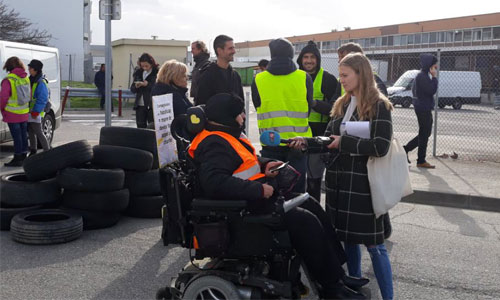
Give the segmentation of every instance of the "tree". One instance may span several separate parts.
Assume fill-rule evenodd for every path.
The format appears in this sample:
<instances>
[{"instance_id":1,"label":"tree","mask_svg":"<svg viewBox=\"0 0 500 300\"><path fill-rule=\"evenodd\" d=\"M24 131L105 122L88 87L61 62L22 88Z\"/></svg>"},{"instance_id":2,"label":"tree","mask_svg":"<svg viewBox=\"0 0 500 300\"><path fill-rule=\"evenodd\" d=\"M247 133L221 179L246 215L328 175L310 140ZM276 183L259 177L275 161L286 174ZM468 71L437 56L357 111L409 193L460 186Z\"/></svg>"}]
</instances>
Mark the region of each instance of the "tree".
<instances>
[{"instance_id":1,"label":"tree","mask_svg":"<svg viewBox=\"0 0 500 300\"><path fill-rule=\"evenodd\" d=\"M18 42L41 45L47 45L52 37L52 35L45 30L34 28L34 24L27 19L20 17L18 12L13 9L9 9L5 3L1 0L0 1L0 40L5 40L14 42Z\"/></svg>"}]
</instances>

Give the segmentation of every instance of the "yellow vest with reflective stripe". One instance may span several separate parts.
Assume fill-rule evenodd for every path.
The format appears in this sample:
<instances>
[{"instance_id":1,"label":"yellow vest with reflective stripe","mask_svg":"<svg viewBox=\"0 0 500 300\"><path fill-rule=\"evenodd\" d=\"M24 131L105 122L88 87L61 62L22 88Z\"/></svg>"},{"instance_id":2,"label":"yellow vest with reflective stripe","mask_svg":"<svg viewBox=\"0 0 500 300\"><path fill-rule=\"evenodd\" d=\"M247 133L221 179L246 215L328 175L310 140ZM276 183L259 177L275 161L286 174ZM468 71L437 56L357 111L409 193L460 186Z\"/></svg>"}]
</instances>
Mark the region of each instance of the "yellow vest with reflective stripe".
<instances>
[{"instance_id":1,"label":"yellow vest with reflective stripe","mask_svg":"<svg viewBox=\"0 0 500 300\"><path fill-rule=\"evenodd\" d=\"M287 139L299 136L308 137L312 137L312 133L308 121L309 108L307 100L306 73L301 70L297 70L287 75L274 75L266 71L257 74L255 81L261 100L261 104L257 109L257 113L259 132L261 133L266 130L274 130L280 133L281 139Z\"/></svg>"},{"instance_id":2,"label":"yellow vest with reflective stripe","mask_svg":"<svg viewBox=\"0 0 500 300\"><path fill-rule=\"evenodd\" d=\"M313 84L313 99L319 101L324 101L325 96L324 95L321 90L322 85L322 81L324 72L323 68L320 68L317 74ZM313 110L312 109L309 115L309 122L322 123L327 123L330 121L329 120L328 116L325 116Z\"/></svg>"},{"instance_id":3,"label":"yellow vest with reflective stripe","mask_svg":"<svg viewBox=\"0 0 500 300\"><path fill-rule=\"evenodd\" d=\"M29 108L28 103L27 103L23 105L18 105L17 96L17 92L16 85L17 81L23 79L17 75L13 73L9 73L7 76L8 81L9 80L11 87L11 95L8 100L7 104L5 108L5 111L16 114L25 114L29 113Z\"/></svg>"},{"instance_id":4,"label":"yellow vest with reflective stripe","mask_svg":"<svg viewBox=\"0 0 500 300\"><path fill-rule=\"evenodd\" d=\"M32 95L31 100L29 103L29 111L31 112L33 109L36 102L35 93L36 89L38 86L38 82L37 82L33 84L32 89ZM45 112L43 109L40 113L40 116L43 118L45 114ZM42 79L43 84L47 85Z\"/></svg>"}]
</instances>

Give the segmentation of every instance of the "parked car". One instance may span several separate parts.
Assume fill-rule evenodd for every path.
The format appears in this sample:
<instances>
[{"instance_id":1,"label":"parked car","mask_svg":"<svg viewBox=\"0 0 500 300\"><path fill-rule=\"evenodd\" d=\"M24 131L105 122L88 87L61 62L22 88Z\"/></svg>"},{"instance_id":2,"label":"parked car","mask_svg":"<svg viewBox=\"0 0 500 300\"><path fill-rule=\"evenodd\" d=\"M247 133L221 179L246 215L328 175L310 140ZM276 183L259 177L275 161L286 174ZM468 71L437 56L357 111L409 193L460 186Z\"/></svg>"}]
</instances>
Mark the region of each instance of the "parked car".
<instances>
[{"instance_id":1,"label":"parked car","mask_svg":"<svg viewBox=\"0 0 500 300\"><path fill-rule=\"evenodd\" d=\"M472 71L439 71L439 81L438 94L439 96L438 105L441 109L450 104L455 109L460 109L463 104L480 104L481 78L480 73ZM412 88L413 82L420 70L409 70L399 77L392 87L388 88L388 93L390 101L394 104L399 104L403 107L408 108L412 103Z\"/></svg>"},{"instance_id":2,"label":"parked car","mask_svg":"<svg viewBox=\"0 0 500 300\"><path fill-rule=\"evenodd\" d=\"M43 62L43 72L46 76L48 83L51 108L49 112L45 114L45 116L42 121L42 130L50 144L53 140L54 132L61 124L61 84L60 73L59 52L57 48L46 47L42 46L4 41L0 40L0 65L3 66L5 62L9 57L16 56L20 58L26 65L33 59L37 59ZM7 124L0 121L0 143L11 140L11 136ZM4 70L0 70L0 75L1 79L5 78L7 74Z\"/></svg>"}]
</instances>

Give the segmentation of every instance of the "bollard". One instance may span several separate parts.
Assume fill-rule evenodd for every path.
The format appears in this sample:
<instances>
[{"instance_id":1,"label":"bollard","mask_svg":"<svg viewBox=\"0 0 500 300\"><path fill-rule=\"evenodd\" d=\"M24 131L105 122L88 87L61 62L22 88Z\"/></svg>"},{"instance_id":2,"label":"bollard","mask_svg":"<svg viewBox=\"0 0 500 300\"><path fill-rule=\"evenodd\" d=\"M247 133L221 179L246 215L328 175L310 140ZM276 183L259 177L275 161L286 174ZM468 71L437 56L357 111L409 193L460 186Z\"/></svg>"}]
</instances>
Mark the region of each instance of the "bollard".
<instances>
[{"instance_id":1,"label":"bollard","mask_svg":"<svg viewBox=\"0 0 500 300\"><path fill-rule=\"evenodd\" d=\"M68 98L69 92L69 86L67 86L66 89L63 100L61 111L61 116L63 115L66 103Z\"/></svg>"},{"instance_id":2,"label":"bollard","mask_svg":"<svg viewBox=\"0 0 500 300\"><path fill-rule=\"evenodd\" d=\"M122 117L122 91L120 88L118 91L118 117Z\"/></svg>"}]
</instances>

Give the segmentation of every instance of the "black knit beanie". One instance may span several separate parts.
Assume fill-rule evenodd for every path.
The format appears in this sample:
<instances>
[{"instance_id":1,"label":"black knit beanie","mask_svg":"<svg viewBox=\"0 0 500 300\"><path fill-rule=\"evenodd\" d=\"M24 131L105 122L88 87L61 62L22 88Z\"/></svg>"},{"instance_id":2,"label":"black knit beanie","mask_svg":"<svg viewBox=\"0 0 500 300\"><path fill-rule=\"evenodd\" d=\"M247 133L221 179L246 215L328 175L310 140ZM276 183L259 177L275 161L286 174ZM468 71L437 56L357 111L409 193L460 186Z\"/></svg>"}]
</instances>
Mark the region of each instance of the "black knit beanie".
<instances>
[{"instance_id":1,"label":"black knit beanie","mask_svg":"<svg viewBox=\"0 0 500 300\"><path fill-rule=\"evenodd\" d=\"M214 122L231 127L239 128L241 126L235 121L236 117L244 111L244 101L238 96L234 94L221 93L215 95L208 99L205 109L205 114L207 119Z\"/></svg>"}]
</instances>

